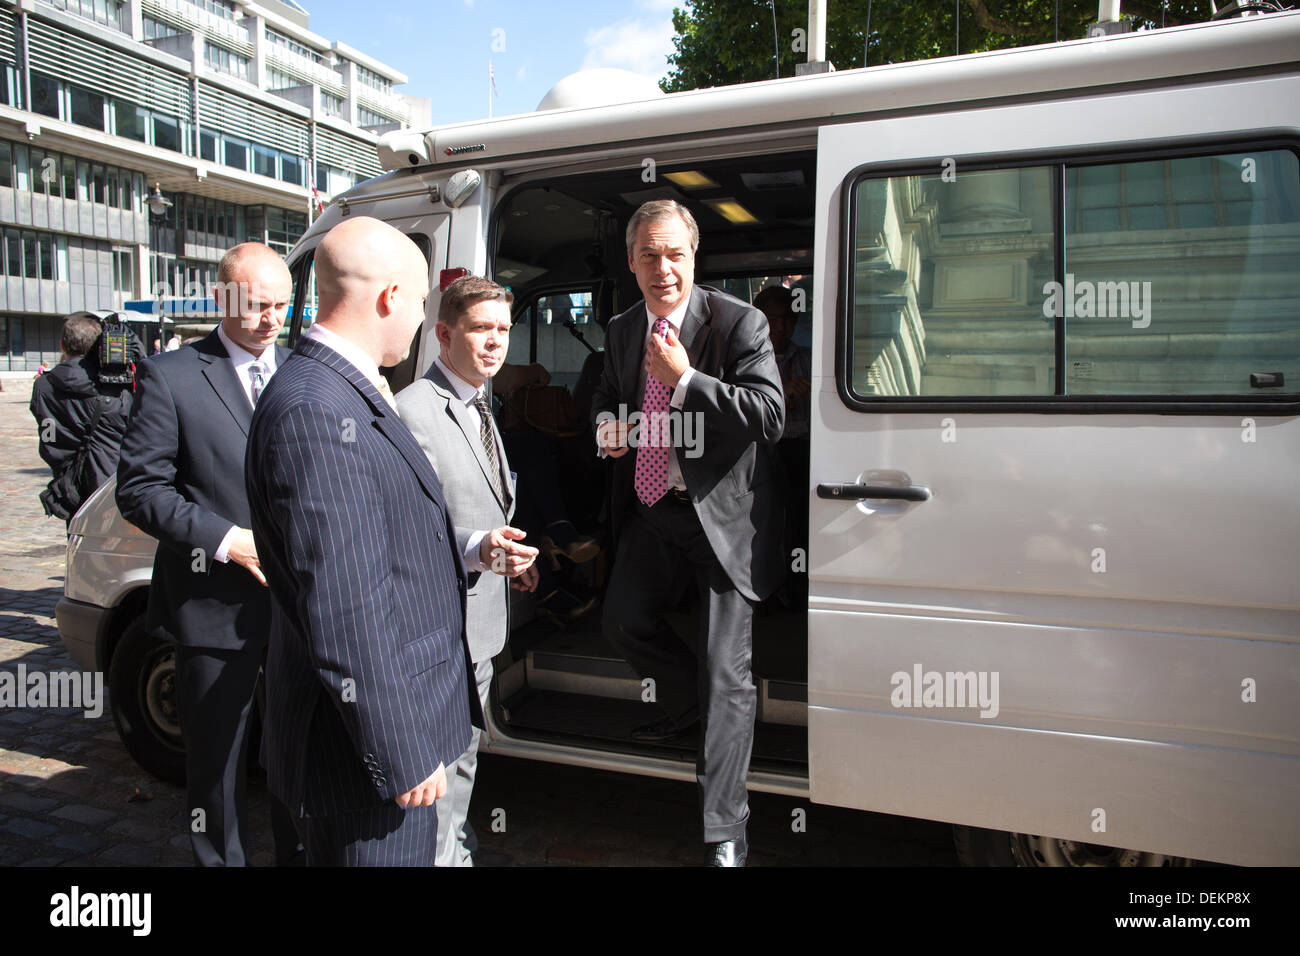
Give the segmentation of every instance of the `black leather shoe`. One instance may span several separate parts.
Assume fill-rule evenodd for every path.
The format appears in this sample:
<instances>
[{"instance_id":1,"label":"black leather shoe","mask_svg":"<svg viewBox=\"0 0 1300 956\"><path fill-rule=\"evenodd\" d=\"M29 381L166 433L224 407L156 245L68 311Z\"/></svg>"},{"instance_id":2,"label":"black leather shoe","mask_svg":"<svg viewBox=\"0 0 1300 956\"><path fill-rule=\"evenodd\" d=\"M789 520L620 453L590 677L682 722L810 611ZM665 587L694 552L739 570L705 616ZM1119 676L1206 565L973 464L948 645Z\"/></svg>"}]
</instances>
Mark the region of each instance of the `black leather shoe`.
<instances>
[{"instance_id":1,"label":"black leather shoe","mask_svg":"<svg viewBox=\"0 0 1300 956\"><path fill-rule=\"evenodd\" d=\"M669 716L660 719L633 729L631 733L632 739L642 742L653 743L667 742L683 736L695 728L698 723L698 718L680 728Z\"/></svg>"},{"instance_id":2,"label":"black leather shoe","mask_svg":"<svg viewBox=\"0 0 1300 956\"><path fill-rule=\"evenodd\" d=\"M711 845L707 866L714 867L746 867L748 845L746 834L743 830L737 839Z\"/></svg>"}]
</instances>

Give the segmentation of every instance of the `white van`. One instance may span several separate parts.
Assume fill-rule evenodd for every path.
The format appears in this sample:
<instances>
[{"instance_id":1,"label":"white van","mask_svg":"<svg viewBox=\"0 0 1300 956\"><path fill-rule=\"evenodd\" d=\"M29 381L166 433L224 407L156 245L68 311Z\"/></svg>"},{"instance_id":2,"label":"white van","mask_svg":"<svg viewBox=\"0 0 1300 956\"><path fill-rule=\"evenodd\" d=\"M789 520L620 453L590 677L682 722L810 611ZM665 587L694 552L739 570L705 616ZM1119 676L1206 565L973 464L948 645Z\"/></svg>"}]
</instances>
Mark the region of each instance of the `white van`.
<instances>
[{"instance_id":1,"label":"white van","mask_svg":"<svg viewBox=\"0 0 1300 956\"><path fill-rule=\"evenodd\" d=\"M609 103L610 78L569 78L532 114L387 135L379 149L387 172L333 201L292 252L295 339L312 302L312 255L324 232L348 216L376 216L412 235L428 255L433 289L417 348L390 376L399 390L433 362L439 285L464 271L493 276L517 295L509 363L541 362L586 412L605 321L640 298L622 244L628 216L645 199L672 197L691 207L702 229L695 280L749 298L765 283L790 285L812 359L810 474L794 476L789 506L807 511L808 546L791 551L793 603L756 616L754 666L761 701L749 786L834 805L953 822L966 861L1026 864L1300 864L1300 507L1296 500L1300 432L1300 13L805 77ZM597 612L559 629L520 602L496 674L485 751L684 780L694 779L691 746L634 744L628 731L647 719L640 681L600 638ZM131 637L111 695L140 744L167 715L167 649L149 646L136 621L147 579L106 558L133 540L112 515L111 487L74 520L60 629L86 666L104 666L124 631ZM567 503L580 530L602 538L603 471L581 437L560 450ZM598 595L605 567L565 568Z\"/></svg>"}]
</instances>

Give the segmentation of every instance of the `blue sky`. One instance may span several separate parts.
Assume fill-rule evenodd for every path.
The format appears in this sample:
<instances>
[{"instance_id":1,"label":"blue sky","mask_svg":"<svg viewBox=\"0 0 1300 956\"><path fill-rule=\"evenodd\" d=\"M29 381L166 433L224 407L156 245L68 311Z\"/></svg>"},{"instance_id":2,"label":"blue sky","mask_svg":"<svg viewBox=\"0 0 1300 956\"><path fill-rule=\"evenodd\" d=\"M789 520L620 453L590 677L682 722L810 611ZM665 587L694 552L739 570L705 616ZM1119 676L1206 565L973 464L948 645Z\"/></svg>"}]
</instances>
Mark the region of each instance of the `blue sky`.
<instances>
[{"instance_id":1,"label":"blue sky","mask_svg":"<svg viewBox=\"0 0 1300 956\"><path fill-rule=\"evenodd\" d=\"M667 72L666 56L672 51L672 6L685 6L681 0L434 0L298 0L310 15L310 30L332 41L338 40L405 73L410 81L397 92L431 98L434 125L485 118L488 114L488 62L492 61L498 94L492 105L493 116L532 111L558 79L583 68L620 67L657 79Z\"/></svg>"}]
</instances>

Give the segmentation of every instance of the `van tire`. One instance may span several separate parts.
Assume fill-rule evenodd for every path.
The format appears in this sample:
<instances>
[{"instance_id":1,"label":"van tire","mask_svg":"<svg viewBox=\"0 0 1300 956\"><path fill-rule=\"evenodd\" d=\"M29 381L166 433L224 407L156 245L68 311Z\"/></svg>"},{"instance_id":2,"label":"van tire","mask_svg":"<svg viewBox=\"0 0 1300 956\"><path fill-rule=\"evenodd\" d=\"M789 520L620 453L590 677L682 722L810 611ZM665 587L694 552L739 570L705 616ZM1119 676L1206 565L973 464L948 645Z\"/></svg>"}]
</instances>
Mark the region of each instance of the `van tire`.
<instances>
[{"instance_id":1,"label":"van tire","mask_svg":"<svg viewBox=\"0 0 1300 956\"><path fill-rule=\"evenodd\" d=\"M1074 841L1010 832L959 826L954 826L954 842L958 858L962 865L976 867L1043 867L1062 866L1183 867L1195 866L1197 862L1188 858L1086 844Z\"/></svg>"},{"instance_id":2,"label":"van tire","mask_svg":"<svg viewBox=\"0 0 1300 956\"><path fill-rule=\"evenodd\" d=\"M162 780L180 785L185 783L185 754L176 708L174 647L151 636L146 630L144 619L141 615L128 625L115 646L109 669L109 691L112 714L118 733L128 753L142 768Z\"/></svg>"}]
</instances>

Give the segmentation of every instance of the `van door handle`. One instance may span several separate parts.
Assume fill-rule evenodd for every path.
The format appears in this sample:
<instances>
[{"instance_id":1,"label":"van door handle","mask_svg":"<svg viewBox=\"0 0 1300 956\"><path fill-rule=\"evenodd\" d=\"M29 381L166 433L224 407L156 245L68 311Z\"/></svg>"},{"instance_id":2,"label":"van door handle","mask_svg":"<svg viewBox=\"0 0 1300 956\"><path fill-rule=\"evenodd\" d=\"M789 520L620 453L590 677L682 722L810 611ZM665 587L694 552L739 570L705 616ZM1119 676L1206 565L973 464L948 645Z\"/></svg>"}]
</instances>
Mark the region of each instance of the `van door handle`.
<instances>
[{"instance_id":1,"label":"van door handle","mask_svg":"<svg viewBox=\"0 0 1300 956\"><path fill-rule=\"evenodd\" d=\"M929 488L917 485L902 486L872 485L856 483L822 483L817 486L818 497L825 499L853 500L876 499L891 499L911 501L925 501L931 499L931 492Z\"/></svg>"}]
</instances>

